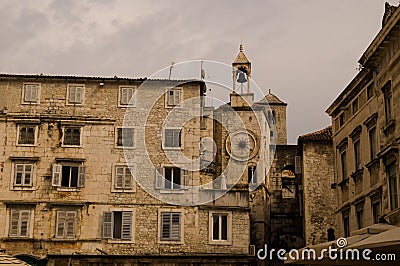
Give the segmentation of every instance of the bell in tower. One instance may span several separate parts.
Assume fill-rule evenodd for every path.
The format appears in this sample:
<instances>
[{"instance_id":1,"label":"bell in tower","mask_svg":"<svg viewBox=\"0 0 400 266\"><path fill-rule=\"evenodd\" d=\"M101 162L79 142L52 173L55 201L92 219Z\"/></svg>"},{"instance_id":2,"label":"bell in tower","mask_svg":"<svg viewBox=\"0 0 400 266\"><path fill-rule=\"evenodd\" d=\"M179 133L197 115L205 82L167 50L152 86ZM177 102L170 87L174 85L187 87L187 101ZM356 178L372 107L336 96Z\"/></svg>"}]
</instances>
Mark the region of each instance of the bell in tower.
<instances>
[{"instance_id":1,"label":"bell in tower","mask_svg":"<svg viewBox=\"0 0 400 266\"><path fill-rule=\"evenodd\" d=\"M240 94L246 93L250 93L250 89L251 69L251 64L249 60L247 58L243 51L243 46L244 45L240 44L239 53L236 58L232 64L233 72L233 92L237 94L237 89L241 88L240 89ZM247 90L246 92L246 88L247 86Z\"/></svg>"}]
</instances>

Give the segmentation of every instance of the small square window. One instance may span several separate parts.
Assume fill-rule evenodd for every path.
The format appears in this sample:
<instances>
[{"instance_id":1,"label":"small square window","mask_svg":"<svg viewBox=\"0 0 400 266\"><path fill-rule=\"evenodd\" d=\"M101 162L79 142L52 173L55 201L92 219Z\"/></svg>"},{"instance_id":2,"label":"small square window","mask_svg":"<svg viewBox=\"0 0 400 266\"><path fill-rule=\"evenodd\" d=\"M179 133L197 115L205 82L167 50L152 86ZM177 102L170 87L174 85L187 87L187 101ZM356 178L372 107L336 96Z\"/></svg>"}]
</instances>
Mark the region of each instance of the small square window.
<instances>
[{"instance_id":1,"label":"small square window","mask_svg":"<svg viewBox=\"0 0 400 266\"><path fill-rule=\"evenodd\" d=\"M169 89L166 94L166 104L168 107L172 107L178 105L179 105L182 100L182 88L171 88L173 89Z\"/></svg>"},{"instance_id":2,"label":"small square window","mask_svg":"<svg viewBox=\"0 0 400 266\"><path fill-rule=\"evenodd\" d=\"M345 113L344 112L340 114L339 119L339 126L342 127L344 125L345 121Z\"/></svg>"},{"instance_id":3,"label":"small square window","mask_svg":"<svg viewBox=\"0 0 400 266\"><path fill-rule=\"evenodd\" d=\"M131 98L134 97L136 87L120 87L119 90L119 105L120 107L129 106L135 106L134 99Z\"/></svg>"},{"instance_id":4,"label":"small square window","mask_svg":"<svg viewBox=\"0 0 400 266\"><path fill-rule=\"evenodd\" d=\"M84 86L82 85L68 85L67 90L67 104L73 105L76 104L82 104L83 102Z\"/></svg>"},{"instance_id":5,"label":"small square window","mask_svg":"<svg viewBox=\"0 0 400 266\"><path fill-rule=\"evenodd\" d=\"M37 126L33 125L18 125L18 129L17 144L20 145L28 145L30 146L35 145L36 141L36 134Z\"/></svg>"},{"instance_id":6,"label":"small square window","mask_svg":"<svg viewBox=\"0 0 400 266\"><path fill-rule=\"evenodd\" d=\"M120 166L115 166L114 181L114 189L119 190L133 190L134 186L133 179L130 169L128 166L124 166L118 165Z\"/></svg>"},{"instance_id":7,"label":"small square window","mask_svg":"<svg viewBox=\"0 0 400 266\"><path fill-rule=\"evenodd\" d=\"M173 241L180 241L181 239L181 213L179 212L161 212L161 221L160 240Z\"/></svg>"},{"instance_id":8,"label":"small square window","mask_svg":"<svg viewBox=\"0 0 400 266\"><path fill-rule=\"evenodd\" d=\"M181 146L181 136L182 130L180 129L164 129L163 148L180 148Z\"/></svg>"},{"instance_id":9,"label":"small square window","mask_svg":"<svg viewBox=\"0 0 400 266\"><path fill-rule=\"evenodd\" d=\"M134 130L135 132L134 128L117 128L117 141L116 146L119 147L124 147L133 148L135 143L134 142L134 136L135 138Z\"/></svg>"},{"instance_id":10,"label":"small square window","mask_svg":"<svg viewBox=\"0 0 400 266\"><path fill-rule=\"evenodd\" d=\"M32 187L33 171L33 164L31 163L15 163L14 166L14 187Z\"/></svg>"},{"instance_id":11,"label":"small square window","mask_svg":"<svg viewBox=\"0 0 400 266\"><path fill-rule=\"evenodd\" d=\"M108 211L103 213L103 238L109 239L120 240L125 240L130 241L132 238L132 222L133 218L132 211Z\"/></svg>"},{"instance_id":12,"label":"small square window","mask_svg":"<svg viewBox=\"0 0 400 266\"><path fill-rule=\"evenodd\" d=\"M189 174L188 170L181 169L177 167L166 167L162 168L156 169L156 189L171 190L181 190L187 188L189 180Z\"/></svg>"},{"instance_id":13,"label":"small square window","mask_svg":"<svg viewBox=\"0 0 400 266\"><path fill-rule=\"evenodd\" d=\"M77 211L57 211L56 228L56 238L67 239L75 239L76 237L77 215Z\"/></svg>"},{"instance_id":14,"label":"small square window","mask_svg":"<svg viewBox=\"0 0 400 266\"><path fill-rule=\"evenodd\" d=\"M26 103L31 103L38 104L39 102L40 84L32 83L25 83L23 87L23 102Z\"/></svg>"},{"instance_id":15,"label":"small square window","mask_svg":"<svg viewBox=\"0 0 400 266\"><path fill-rule=\"evenodd\" d=\"M70 163L72 164L57 164L53 165L52 184L54 187L69 188L79 188L85 186L86 167L79 164Z\"/></svg>"},{"instance_id":16,"label":"small square window","mask_svg":"<svg viewBox=\"0 0 400 266\"><path fill-rule=\"evenodd\" d=\"M374 95L374 87L372 82L367 88L367 100L371 99Z\"/></svg>"},{"instance_id":17,"label":"small square window","mask_svg":"<svg viewBox=\"0 0 400 266\"><path fill-rule=\"evenodd\" d=\"M10 212L9 233L9 237L29 237L30 223L31 210L17 209L11 209Z\"/></svg>"},{"instance_id":18,"label":"small square window","mask_svg":"<svg viewBox=\"0 0 400 266\"><path fill-rule=\"evenodd\" d=\"M81 127L71 127L67 126L63 128L63 143L61 143L65 146L81 146Z\"/></svg>"},{"instance_id":19,"label":"small square window","mask_svg":"<svg viewBox=\"0 0 400 266\"><path fill-rule=\"evenodd\" d=\"M359 105L358 98L356 98L352 103L352 113L353 115L358 111L359 107Z\"/></svg>"}]
</instances>

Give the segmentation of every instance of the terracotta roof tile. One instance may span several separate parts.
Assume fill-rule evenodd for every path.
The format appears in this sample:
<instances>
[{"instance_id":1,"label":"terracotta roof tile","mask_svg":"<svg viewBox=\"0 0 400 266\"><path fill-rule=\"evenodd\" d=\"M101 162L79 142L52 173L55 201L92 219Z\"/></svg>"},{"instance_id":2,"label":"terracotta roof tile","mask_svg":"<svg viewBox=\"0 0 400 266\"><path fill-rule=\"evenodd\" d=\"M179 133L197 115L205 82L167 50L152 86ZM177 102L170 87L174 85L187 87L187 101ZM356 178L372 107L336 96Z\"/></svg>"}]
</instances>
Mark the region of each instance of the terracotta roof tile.
<instances>
[{"instance_id":1,"label":"terracotta roof tile","mask_svg":"<svg viewBox=\"0 0 400 266\"><path fill-rule=\"evenodd\" d=\"M332 140L332 128L333 127L329 126L327 128L314 132L299 136L299 140L304 141L328 141Z\"/></svg>"}]
</instances>

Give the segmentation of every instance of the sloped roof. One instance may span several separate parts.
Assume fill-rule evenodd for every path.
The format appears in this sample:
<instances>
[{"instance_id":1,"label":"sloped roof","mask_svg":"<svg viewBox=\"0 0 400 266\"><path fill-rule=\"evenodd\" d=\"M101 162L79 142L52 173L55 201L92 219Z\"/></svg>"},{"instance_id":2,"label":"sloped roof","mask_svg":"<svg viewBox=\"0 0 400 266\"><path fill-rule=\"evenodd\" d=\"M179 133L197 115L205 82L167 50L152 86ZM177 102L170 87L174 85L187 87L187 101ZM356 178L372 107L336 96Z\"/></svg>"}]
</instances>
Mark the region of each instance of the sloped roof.
<instances>
[{"instance_id":1,"label":"sloped roof","mask_svg":"<svg viewBox=\"0 0 400 266\"><path fill-rule=\"evenodd\" d=\"M243 64L250 63L250 62L246 56L243 51L243 46L244 45L240 44L240 49L238 50L240 50L236 58L233 63L236 64Z\"/></svg>"},{"instance_id":2,"label":"sloped roof","mask_svg":"<svg viewBox=\"0 0 400 266\"><path fill-rule=\"evenodd\" d=\"M269 93L262 99L257 103L268 103L270 105L286 105L288 104L279 99L276 95L272 94L270 90L269 89Z\"/></svg>"},{"instance_id":3,"label":"sloped roof","mask_svg":"<svg viewBox=\"0 0 400 266\"><path fill-rule=\"evenodd\" d=\"M302 141L331 141L332 139L332 126L328 126L327 128L314 132L299 136L299 140Z\"/></svg>"},{"instance_id":4,"label":"sloped roof","mask_svg":"<svg viewBox=\"0 0 400 266\"><path fill-rule=\"evenodd\" d=\"M0 254L0 265L14 265L29 266L29 264L16 258L6 254Z\"/></svg>"}]
</instances>

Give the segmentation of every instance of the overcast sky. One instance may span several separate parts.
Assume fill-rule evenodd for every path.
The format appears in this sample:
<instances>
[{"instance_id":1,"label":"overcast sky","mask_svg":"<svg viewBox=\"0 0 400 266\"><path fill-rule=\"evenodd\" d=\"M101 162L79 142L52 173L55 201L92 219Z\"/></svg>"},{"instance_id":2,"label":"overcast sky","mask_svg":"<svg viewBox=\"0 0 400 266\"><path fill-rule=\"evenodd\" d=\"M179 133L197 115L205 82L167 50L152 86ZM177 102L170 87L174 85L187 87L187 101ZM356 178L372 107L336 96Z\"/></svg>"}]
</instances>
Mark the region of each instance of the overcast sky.
<instances>
[{"instance_id":1,"label":"overcast sky","mask_svg":"<svg viewBox=\"0 0 400 266\"><path fill-rule=\"evenodd\" d=\"M243 41L244 52L252 63L253 78L266 94L269 89L288 104L288 131L289 143L296 143L298 135L321 129L329 125L330 120L325 111L357 72L358 60L380 29L385 0L309 0L211 1L207 0L197 1L178 0L174 1L129 1L106 0L72 1L64 0L10 1L0 0L0 73L35 73L52 74L139 77L149 76L173 62L201 59L214 60L230 64L237 55L241 37ZM397 6L398 0L387 0Z\"/></svg>"}]
</instances>

